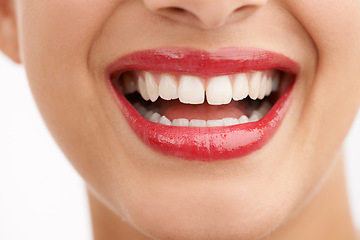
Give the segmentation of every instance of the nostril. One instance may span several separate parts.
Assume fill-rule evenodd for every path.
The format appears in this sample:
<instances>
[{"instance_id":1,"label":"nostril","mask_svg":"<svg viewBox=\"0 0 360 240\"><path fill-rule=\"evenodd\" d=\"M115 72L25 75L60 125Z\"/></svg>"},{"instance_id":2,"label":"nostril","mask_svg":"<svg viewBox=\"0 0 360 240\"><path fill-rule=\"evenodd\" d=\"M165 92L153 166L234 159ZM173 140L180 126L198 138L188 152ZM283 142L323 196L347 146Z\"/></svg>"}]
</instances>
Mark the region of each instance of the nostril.
<instances>
[{"instance_id":1,"label":"nostril","mask_svg":"<svg viewBox=\"0 0 360 240\"><path fill-rule=\"evenodd\" d=\"M167 11L168 15L174 15L180 17L185 17L196 18L198 17L191 12L183 8L179 7L169 7L165 9L163 9Z\"/></svg>"},{"instance_id":2,"label":"nostril","mask_svg":"<svg viewBox=\"0 0 360 240\"><path fill-rule=\"evenodd\" d=\"M178 7L169 7L168 10L174 13L177 13L180 14L178 13L182 14L186 12L186 10L182 8Z\"/></svg>"},{"instance_id":3,"label":"nostril","mask_svg":"<svg viewBox=\"0 0 360 240\"><path fill-rule=\"evenodd\" d=\"M232 12L236 13L241 11L245 8L249 7L247 6L242 6L237 8Z\"/></svg>"},{"instance_id":4,"label":"nostril","mask_svg":"<svg viewBox=\"0 0 360 240\"><path fill-rule=\"evenodd\" d=\"M197 15L194 14L188 10L184 8L178 7L167 7L159 9L158 8L158 12L163 14L163 16L167 17L170 19L181 21L191 22L198 21L200 20Z\"/></svg>"},{"instance_id":5,"label":"nostril","mask_svg":"<svg viewBox=\"0 0 360 240\"><path fill-rule=\"evenodd\" d=\"M227 22L232 22L239 21L247 17L266 2L268 0L200 0L144 0L146 7L153 12L171 20L180 22L200 27L204 29L213 29L221 26ZM260 1L264 2L262 4L258 3Z\"/></svg>"}]
</instances>

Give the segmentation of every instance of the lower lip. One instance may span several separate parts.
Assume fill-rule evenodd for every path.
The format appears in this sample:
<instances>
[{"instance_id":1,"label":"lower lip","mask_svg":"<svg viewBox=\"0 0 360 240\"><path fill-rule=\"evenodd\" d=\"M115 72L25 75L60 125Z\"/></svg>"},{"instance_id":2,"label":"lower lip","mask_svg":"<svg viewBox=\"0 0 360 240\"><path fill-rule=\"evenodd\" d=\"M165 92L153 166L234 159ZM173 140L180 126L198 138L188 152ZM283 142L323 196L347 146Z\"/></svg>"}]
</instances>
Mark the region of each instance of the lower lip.
<instances>
[{"instance_id":1,"label":"lower lip","mask_svg":"<svg viewBox=\"0 0 360 240\"><path fill-rule=\"evenodd\" d=\"M165 155L176 157L192 161L201 161L208 162L238 158L248 155L262 148L271 138L279 127L290 104L291 96L293 85L285 92L272 108L260 121L225 127L183 127L169 126L151 122L142 117L126 99L123 95L116 90L111 83L111 88L124 115L133 130L143 142L155 150Z\"/></svg>"}]
</instances>

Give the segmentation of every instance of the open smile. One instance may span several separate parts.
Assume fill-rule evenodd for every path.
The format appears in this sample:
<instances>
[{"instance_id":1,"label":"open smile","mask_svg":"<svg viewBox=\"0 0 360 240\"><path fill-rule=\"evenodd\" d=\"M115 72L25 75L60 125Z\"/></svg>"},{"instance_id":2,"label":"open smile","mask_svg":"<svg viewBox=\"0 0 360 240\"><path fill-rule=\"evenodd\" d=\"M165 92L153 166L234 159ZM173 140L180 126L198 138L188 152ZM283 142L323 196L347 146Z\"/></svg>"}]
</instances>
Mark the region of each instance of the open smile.
<instances>
[{"instance_id":1,"label":"open smile","mask_svg":"<svg viewBox=\"0 0 360 240\"><path fill-rule=\"evenodd\" d=\"M162 48L137 52L124 56L108 67L106 75L109 85L123 113L133 130L144 143L161 153L189 160L214 161L242 157L262 148L274 134L278 128L290 104L290 97L295 81L300 69L297 63L283 55L253 48L225 48L210 52L181 48Z\"/></svg>"}]
</instances>

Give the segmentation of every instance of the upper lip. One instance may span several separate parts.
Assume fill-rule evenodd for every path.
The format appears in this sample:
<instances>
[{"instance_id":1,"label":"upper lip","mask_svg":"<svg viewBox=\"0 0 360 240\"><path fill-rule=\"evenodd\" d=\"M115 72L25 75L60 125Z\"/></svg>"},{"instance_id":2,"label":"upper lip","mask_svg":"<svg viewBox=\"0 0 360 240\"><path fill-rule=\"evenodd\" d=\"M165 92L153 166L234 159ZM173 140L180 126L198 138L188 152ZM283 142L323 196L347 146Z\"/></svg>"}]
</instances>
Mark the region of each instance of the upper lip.
<instances>
[{"instance_id":1,"label":"upper lip","mask_svg":"<svg viewBox=\"0 0 360 240\"><path fill-rule=\"evenodd\" d=\"M106 78L111 91L115 97L125 117L134 131L143 142L164 154L191 160L211 161L241 157L260 149L271 138L278 128L289 106L289 101L293 87L291 86L281 97L266 116L258 122L226 127L205 128L204 129L173 127L150 122L143 118L119 92L115 90L111 82L112 78L124 72L134 70L142 70L156 72L168 72L207 77L253 71L261 71L277 69L295 77L300 73L300 64L281 54L255 48L223 48L210 52L184 48L160 48L135 52L120 58L106 68Z\"/></svg>"},{"instance_id":2,"label":"upper lip","mask_svg":"<svg viewBox=\"0 0 360 240\"><path fill-rule=\"evenodd\" d=\"M226 75L236 73L252 71L259 71L275 69L294 75L298 74L300 70L300 65L282 54L277 53L256 48L237 48L233 47L221 48L210 52L201 50L185 48L164 48L145 50L132 53L119 58L107 67L106 73L109 77L114 76L126 71L135 70L141 70L157 72L166 72L179 73L204 77L208 77L220 75Z\"/></svg>"}]
</instances>

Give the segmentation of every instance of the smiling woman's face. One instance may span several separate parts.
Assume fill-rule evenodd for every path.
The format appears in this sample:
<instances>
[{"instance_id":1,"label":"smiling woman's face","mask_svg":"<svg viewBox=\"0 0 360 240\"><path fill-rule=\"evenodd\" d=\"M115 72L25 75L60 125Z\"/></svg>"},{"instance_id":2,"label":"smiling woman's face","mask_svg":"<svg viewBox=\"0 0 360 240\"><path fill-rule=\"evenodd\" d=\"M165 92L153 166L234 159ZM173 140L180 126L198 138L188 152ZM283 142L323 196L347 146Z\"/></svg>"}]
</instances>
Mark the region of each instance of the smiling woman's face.
<instances>
[{"instance_id":1,"label":"smiling woman's face","mask_svg":"<svg viewBox=\"0 0 360 240\"><path fill-rule=\"evenodd\" d=\"M344 138L360 104L360 47L360 1L324 0L313 1L269 0L212 1L108 0L64 0L17 0L16 7L21 54L36 101L49 129L68 158L88 184L90 191L119 216L145 234L162 239L226 239L250 239L260 237L274 230L292 216L322 181L337 159ZM165 126L170 120L172 125L187 124L187 119L217 120L230 117L226 121L207 121L209 125L227 125L231 122L237 125L219 127ZM128 100L136 106L144 115L151 110L165 116L160 124L149 122L134 110ZM273 109L258 122L252 111L261 107L267 101ZM129 94L134 86L142 93ZM190 123L204 125L206 121L193 121ZM280 87L276 90L276 78L280 78ZM247 123L245 115L256 122ZM244 95L251 94L246 100L239 100ZM158 115L154 114L151 120L158 121ZM262 100L249 100L268 96Z\"/></svg>"}]
</instances>

